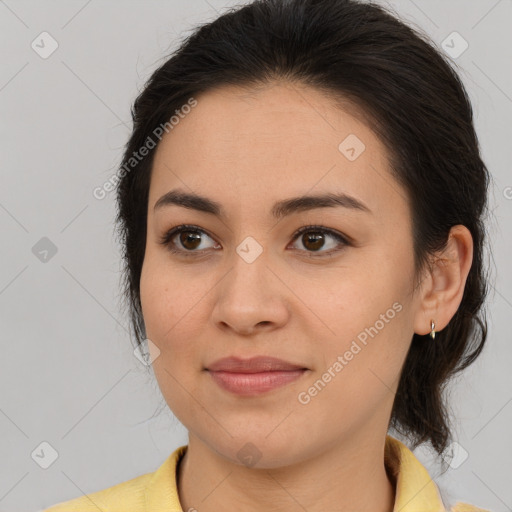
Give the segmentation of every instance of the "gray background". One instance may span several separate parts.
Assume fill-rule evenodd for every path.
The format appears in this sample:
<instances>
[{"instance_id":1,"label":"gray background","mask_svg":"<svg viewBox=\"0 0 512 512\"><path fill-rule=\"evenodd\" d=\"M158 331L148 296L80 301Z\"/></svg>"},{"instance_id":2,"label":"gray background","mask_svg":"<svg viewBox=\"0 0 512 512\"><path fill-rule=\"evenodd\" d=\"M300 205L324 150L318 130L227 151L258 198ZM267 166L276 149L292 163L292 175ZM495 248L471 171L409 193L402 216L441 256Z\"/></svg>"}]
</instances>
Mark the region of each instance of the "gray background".
<instances>
[{"instance_id":1,"label":"gray background","mask_svg":"<svg viewBox=\"0 0 512 512\"><path fill-rule=\"evenodd\" d=\"M113 236L114 194L98 201L91 193L115 172L130 130L130 105L146 79L191 28L215 17L235 2L207 0L106 2L102 1L24 1L0 0L0 31L3 41L0 74L1 163L0 214L1 243L0 296L1 347L0 372L0 511L32 511L154 471L176 447L186 443L186 432L168 409L152 417L163 399L152 376L134 355L128 336L128 321L119 309L120 252ZM494 178L490 200L494 217L489 224L494 282L488 304L490 327L488 345L480 359L451 388L453 410L457 418L456 439L469 455L465 461L435 480L452 500L461 499L496 511L512 511L512 400L510 319L512 312L512 273L510 268L512 205L511 145L512 93L512 4L511 0L450 1L402 0L388 3L403 18L430 35L439 46L455 30L470 44L456 62L474 105L475 121L484 158ZM45 60L30 45L44 30L50 33L60 46ZM44 440L55 449L59 457L46 470L39 466L44 457L31 456ZM58 250L41 261L32 250L46 236ZM416 453L435 478L441 470L429 453L420 448Z\"/></svg>"}]
</instances>

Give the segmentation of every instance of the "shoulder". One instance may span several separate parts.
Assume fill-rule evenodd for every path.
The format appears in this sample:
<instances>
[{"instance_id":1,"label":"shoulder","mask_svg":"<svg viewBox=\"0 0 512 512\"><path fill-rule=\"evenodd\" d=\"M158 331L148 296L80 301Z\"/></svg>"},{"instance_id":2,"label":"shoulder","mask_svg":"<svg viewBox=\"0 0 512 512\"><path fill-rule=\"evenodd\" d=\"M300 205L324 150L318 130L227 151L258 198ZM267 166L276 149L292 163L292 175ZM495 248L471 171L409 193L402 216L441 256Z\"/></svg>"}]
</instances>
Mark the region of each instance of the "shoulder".
<instances>
[{"instance_id":1,"label":"shoulder","mask_svg":"<svg viewBox=\"0 0 512 512\"><path fill-rule=\"evenodd\" d=\"M140 512L144 511L151 512L160 512L164 510L171 512L182 511L179 500L177 486L177 468L181 459L187 450L187 445L183 445L175 450L156 471L139 476L132 479L115 485L109 488L56 504L39 512Z\"/></svg>"},{"instance_id":2,"label":"shoulder","mask_svg":"<svg viewBox=\"0 0 512 512\"><path fill-rule=\"evenodd\" d=\"M98 510L106 512L137 512L145 509L145 492L148 482L154 473L148 473L102 490L85 495L66 501L57 503L49 508L43 510L42 512L98 512Z\"/></svg>"},{"instance_id":3,"label":"shoulder","mask_svg":"<svg viewBox=\"0 0 512 512\"><path fill-rule=\"evenodd\" d=\"M483 509L470 504L459 502L458 502L450 508L450 512L492 512L487 509Z\"/></svg>"},{"instance_id":4,"label":"shoulder","mask_svg":"<svg viewBox=\"0 0 512 512\"><path fill-rule=\"evenodd\" d=\"M392 476L395 482L396 497L394 510L405 512L417 512L425 510L433 511L437 510L447 512L492 512L473 505L459 501L449 507L445 506L448 502L443 499L440 489L430 476L427 470L420 461L406 445L394 437L387 435L385 449L385 463L388 474Z\"/></svg>"}]
</instances>

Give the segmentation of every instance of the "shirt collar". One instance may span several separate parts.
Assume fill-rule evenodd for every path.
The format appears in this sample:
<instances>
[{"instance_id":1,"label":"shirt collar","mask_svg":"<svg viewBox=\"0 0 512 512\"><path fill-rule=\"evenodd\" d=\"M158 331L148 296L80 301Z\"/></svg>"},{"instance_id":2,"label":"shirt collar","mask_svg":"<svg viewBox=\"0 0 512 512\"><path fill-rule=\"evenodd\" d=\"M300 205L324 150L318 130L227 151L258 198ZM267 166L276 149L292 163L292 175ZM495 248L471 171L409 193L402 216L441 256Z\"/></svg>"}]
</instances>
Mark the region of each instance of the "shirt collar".
<instances>
[{"instance_id":1,"label":"shirt collar","mask_svg":"<svg viewBox=\"0 0 512 512\"><path fill-rule=\"evenodd\" d=\"M398 440L388 435L387 434L385 446L385 464L387 469L393 476L396 482L396 488L395 501L393 512L444 512L445 508L437 486L434 482L425 468L408 447Z\"/></svg>"},{"instance_id":2,"label":"shirt collar","mask_svg":"<svg viewBox=\"0 0 512 512\"><path fill-rule=\"evenodd\" d=\"M388 471L393 477L396 483L395 502L393 512L444 512L445 509L437 487L424 467L408 447L398 440L387 434L385 445L385 464ZM188 448L186 444L176 449L154 473L150 480L146 489L146 512L158 512L165 510L172 512L183 512L179 499L177 485L177 466Z\"/></svg>"}]
</instances>

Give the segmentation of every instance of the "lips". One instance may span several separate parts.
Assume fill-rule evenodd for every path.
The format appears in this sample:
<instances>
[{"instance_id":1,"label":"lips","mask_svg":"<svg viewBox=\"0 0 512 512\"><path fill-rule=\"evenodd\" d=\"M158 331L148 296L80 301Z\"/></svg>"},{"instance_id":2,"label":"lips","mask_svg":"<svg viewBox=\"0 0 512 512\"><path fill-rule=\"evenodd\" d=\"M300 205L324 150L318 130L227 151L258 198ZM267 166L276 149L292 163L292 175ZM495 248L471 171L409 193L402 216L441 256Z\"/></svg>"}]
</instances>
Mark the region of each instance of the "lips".
<instances>
[{"instance_id":1,"label":"lips","mask_svg":"<svg viewBox=\"0 0 512 512\"><path fill-rule=\"evenodd\" d=\"M236 357L231 357L220 359L209 365L206 369L213 372L218 371L237 373L257 373L279 371L286 371L303 370L307 369L302 365L293 363L273 357L263 356L258 356L247 359L243 359Z\"/></svg>"},{"instance_id":2,"label":"lips","mask_svg":"<svg viewBox=\"0 0 512 512\"><path fill-rule=\"evenodd\" d=\"M224 390L236 395L245 396L257 396L282 387L299 379L309 370L301 365L271 357L259 356L248 359L243 359L235 357L230 357L218 360L206 368L213 381Z\"/></svg>"}]
</instances>

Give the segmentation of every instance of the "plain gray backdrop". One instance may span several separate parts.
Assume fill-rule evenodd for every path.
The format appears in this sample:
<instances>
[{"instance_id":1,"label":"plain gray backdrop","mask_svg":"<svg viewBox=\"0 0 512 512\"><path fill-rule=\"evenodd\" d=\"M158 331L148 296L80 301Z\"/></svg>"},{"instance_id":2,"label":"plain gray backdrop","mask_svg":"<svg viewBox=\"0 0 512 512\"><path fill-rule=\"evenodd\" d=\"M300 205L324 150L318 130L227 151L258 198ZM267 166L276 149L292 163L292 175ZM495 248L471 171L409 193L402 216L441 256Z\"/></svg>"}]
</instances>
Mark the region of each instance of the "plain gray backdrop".
<instances>
[{"instance_id":1,"label":"plain gray backdrop","mask_svg":"<svg viewBox=\"0 0 512 512\"><path fill-rule=\"evenodd\" d=\"M154 471L175 448L187 442L186 431L167 408L152 418L163 399L151 373L134 355L128 333L128 320L119 309L120 250L114 237L114 193L99 201L92 192L114 174L131 128L130 106L147 78L196 24L208 22L236 3L225 0L125 1L0 1L0 31L3 40L0 79L1 158L0 217L1 240L0 299L1 354L0 365L0 511L33 511ZM485 161L494 178L489 205L494 215L488 227L492 254L489 258L494 281L488 301L489 337L482 357L451 386L451 405L457 420L455 438L467 454L444 475L428 451L420 448L415 452L446 495L500 512L512 511L512 393L511 360L512 272L510 267L512 207L511 141L512 99L512 0L395 0L385 4L406 21L429 35L442 51L450 52L473 102L476 127Z\"/></svg>"}]
</instances>

